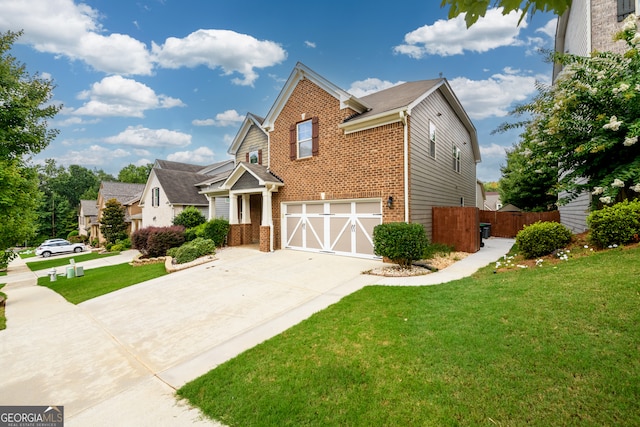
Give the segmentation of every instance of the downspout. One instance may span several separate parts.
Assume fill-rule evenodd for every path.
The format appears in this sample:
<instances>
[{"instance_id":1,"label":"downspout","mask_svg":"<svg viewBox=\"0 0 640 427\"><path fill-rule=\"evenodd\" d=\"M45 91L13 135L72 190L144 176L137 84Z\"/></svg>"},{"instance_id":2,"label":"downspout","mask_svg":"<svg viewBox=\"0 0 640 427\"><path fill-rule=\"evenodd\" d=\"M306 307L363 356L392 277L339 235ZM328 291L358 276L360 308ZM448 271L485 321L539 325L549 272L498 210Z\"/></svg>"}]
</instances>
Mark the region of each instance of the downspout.
<instances>
[{"instance_id":1,"label":"downspout","mask_svg":"<svg viewBox=\"0 0 640 427\"><path fill-rule=\"evenodd\" d=\"M405 216L404 220L407 224L409 221L409 153L408 130L408 119L406 111L400 111L400 115L402 122L404 126L404 142L403 146L404 152L404 204L405 204L404 208Z\"/></svg>"}]
</instances>

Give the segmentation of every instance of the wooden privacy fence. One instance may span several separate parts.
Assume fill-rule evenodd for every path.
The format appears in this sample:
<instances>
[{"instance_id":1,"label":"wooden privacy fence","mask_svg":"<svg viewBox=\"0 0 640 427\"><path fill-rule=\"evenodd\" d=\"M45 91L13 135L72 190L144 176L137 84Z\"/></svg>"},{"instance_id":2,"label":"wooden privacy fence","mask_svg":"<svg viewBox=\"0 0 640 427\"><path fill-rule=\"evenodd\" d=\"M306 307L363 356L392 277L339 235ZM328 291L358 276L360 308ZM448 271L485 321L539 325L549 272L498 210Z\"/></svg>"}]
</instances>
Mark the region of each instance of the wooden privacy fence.
<instances>
[{"instance_id":1,"label":"wooden privacy fence","mask_svg":"<svg viewBox=\"0 0 640 427\"><path fill-rule=\"evenodd\" d=\"M480 250L480 246L479 209L474 207L432 207L433 218L432 225L432 241L435 243L440 243L452 246L458 251L473 253Z\"/></svg>"},{"instance_id":2,"label":"wooden privacy fence","mask_svg":"<svg viewBox=\"0 0 640 427\"><path fill-rule=\"evenodd\" d=\"M543 212L503 212L479 210L479 223L491 223L491 236L509 238L515 238L517 234L525 225L529 225L539 221L549 221L560 222L560 215L559 211Z\"/></svg>"}]
</instances>

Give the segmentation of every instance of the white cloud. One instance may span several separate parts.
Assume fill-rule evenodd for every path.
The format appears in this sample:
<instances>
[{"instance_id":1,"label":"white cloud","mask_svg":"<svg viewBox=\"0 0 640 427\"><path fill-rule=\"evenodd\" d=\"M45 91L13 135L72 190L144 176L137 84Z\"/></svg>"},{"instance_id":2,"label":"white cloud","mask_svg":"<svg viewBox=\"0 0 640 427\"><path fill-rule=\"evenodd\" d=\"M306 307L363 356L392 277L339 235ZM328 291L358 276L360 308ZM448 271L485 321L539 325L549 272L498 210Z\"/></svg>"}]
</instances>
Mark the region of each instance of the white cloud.
<instances>
[{"instance_id":1,"label":"white cloud","mask_svg":"<svg viewBox=\"0 0 640 427\"><path fill-rule=\"evenodd\" d=\"M79 108L73 111L73 115L84 115L104 117L108 116L131 117L144 117L144 111L151 109L162 109L185 106L181 99L172 98L165 95L157 95L151 88L137 81L119 76L109 76L92 85L91 89L82 92L77 96L81 100L88 99L89 101Z\"/></svg>"},{"instance_id":2,"label":"white cloud","mask_svg":"<svg viewBox=\"0 0 640 427\"><path fill-rule=\"evenodd\" d=\"M489 146L480 146L480 150L482 158L489 157L493 157L504 158L506 154L506 147L493 143Z\"/></svg>"},{"instance_id":3,"label":"white cloud","mask_svg":"<svg viewBox=\"0 0 640 427\"><path fill-rule=\"evenodd\" d=\"M483 119L491 117L502 117L506 116L514 103L523 102L536 92L535 82L548 80L547 76L518 75L513 73L514 69L506 69L505 73L495 74L485 80L472 80L465 77L458 77L450 80L450 84L466 111L472 119Z\"/></svg>"},{"instance_id":4,"label":"white cloud","mask_svg":"<svg viewBox=\"0 0 640 427\"><path fill-rule=\"evenodd\" d=\"M104 141L110 144L117 144L135 147L184 147L191 144L191 135L176 131L165 129L151 129L140 126L129 126L127 129L115 136L105 138Z\"/></svg>"},{"instance_id":5,"label":"white cloud","mask_svg":"<svg viewBox=\"0 0 640 427\"><path fill-rule=\"evenodd\" d=\"M183 151L174 153L167 156L167 160L171 161L187 163L198 164L208 164L213 162L214 158L214 152L207 147L200 147L192 151Z\"/></svg>"},{"instance_id":6,"label":"white cloud","mask_svg":"<svg viewBox=\"0 0 640 427\"><path fill-rule=\"evenodd\" d=\"M304 43L306 47L312 48L316 48L316 43L314 42L309 41L305 41Z\"/></svg>"},{"instance_id":7,"label":"white cloud","mask_svg":"<svg viewBox=\"0 0 640 427\"><path fill-rule=\"evenodd\" d=\"M473 26L467 29L463 14L451 20L438 20L432 25L426 25L406 34L404 38L404 43L393 48L395 52L419 59L427 55L449 56L462 54L466 51L485 52L503 46L515 46L523 44L518 38L520 31L526 27L528 23L524 19L519 26L520 12L514 11L506 15L502 15L502 9L489 9L485 16L480 18Z\"/></svg>"},{"instance_id":8,"label":"white cloud","mask_svg":"<svg viewBox=\"0 0 640 427\"><path fill-rule=\"evenodd\" d=\"M55 156L55 160L59 163L65 165L79 164L85 167L101 167L113 161L131 155L128 151L119 148L114 150L98 145L92 145L88 148L83 150L71 150L59 156Z\"/></svg>"},{"instance_id":9,"label":"white cloud","mask_svg":"<svg viewBox=\"0 0 640 427\"><path fill-rule=\"evenodd\" d=\"M85 4L75 4L73 0L3 0L0 4L0 31L22 29L25 33L17 42L31 44L37 51L66 56L71 59L84 61L96 70L110 73L150 75L153 67L150 54L145 44L127 35L115 33L104 35L104 30L99 21L100 15L98 11Z\"/></svg>"},{"instance_id":10,"label":"white cloud","mask_svg":"<svg viewBox=\"0 0 640 427\"><path fill-rule=\"evenodd\" d=\"M548 21L546 25L535 30L535 32L540 32L546 35L551 38L555 38L556 29L557 25L557 17Z\"/></svg>"},{"instance_id":11,"label":"white cloud","mask_svg":"<svg viewBox=\"0 0 640 427\"><path fill-rule=\"evenodd\" d=\"M94 124L100 122L100 120L98 119L85 120L85 119L75 116L77 117L70 117L66 119L60 121L56 121L54 125L62 127L71 126L75 126L87 124Z\"/></svg>"},{"instance_id":12,"label":"white cloud","mask_svg":"<svg viewBox=\"0 0 640 427\"><path fill-rule=\"evenodd\" d=\"M244 120L244 117L239 115L236 110L227 110L222 113L218 113L214 119L194 120L193 119L192 124L196 126L212 126L223 127L236 125L240 123Z\"/></svg>"},{"instance_id":13,"label":"white cloud","mask_svg":"<svg viewBox=\"0 0 640 427\"><path fill-rule=\"evenodd\" d=\"M357 97L361 97L402 83L404 82L400 81L393 83L389 81L385 81L375 78L366 78L368 79L353 82L348 90L348 92Z\"/></svg>"},{"instance_id":14,"label":"white cloud","mask_svg":"<svg viewBox=\"0 0 640 427\"><path fill-rule=\"evenodd\" d=\"M277 43L270 41L259 40L247 34L241 34L230 30L200 29L181 39L173 37L167 39L162 46L153 43L152 50L159 65L166 68L194 67L204 65L211 69L221 68L226 76L236 72L241 74L243 78L233 78L233 83L240 85L247 85L251 86L258 77L255 69L269 67L280 63L286 59L286 51Z\"/></svg>"},{"instance_id":15,"label":"white cloud","mask_svg":"<svg viewBox=\"0 0 640 427\"><path fill-rule=\"evenodd\" d=\"M109 33L100 22L101 16L100 11L82 3L76 3L72 0L1 0L0 5L0 31L23 29L25 33L17 42L32 45L36 50L84 62L97 71L113 74L132 75L151 75L156 65L168 68L193 67L203 64L213 69L221 68L227 76L235 72L242 74L243 78L234 78L233 83L251 86L258 76L255 70L281 63L286 57L286 51L278 44L272 41L260 40L248 35L226 30L199 30L184 38L168 38L162 46L152 43L151 49L144 43L127 34Z\"/></svg>"}]
</instances>

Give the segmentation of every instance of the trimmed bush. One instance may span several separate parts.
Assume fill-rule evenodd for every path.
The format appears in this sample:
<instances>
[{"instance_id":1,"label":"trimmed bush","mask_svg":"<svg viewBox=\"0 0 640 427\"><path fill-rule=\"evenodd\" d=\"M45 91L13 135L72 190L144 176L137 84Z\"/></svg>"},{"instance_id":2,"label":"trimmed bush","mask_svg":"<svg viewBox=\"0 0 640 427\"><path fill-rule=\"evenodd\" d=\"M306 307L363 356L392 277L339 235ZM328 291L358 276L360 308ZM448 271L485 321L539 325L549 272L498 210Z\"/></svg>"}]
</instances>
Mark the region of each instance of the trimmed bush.
<instances>
[{"instance_id":1,"label":"trimmed bush","mask_svg":"<svg viewBox=\"0 0 640 427\"><path fill-rule=\"evenodd\" d=\"M215 245L213 241L209 239L197 238L192 241L188 242L177 248L172 248L167 251L167 255L172 256L178 264L181 264L193 261L203 256L215 253Z\"/></svg>"},{"instance_id":2,"label":"trimmed bush","mask_svg":"<svg viewBox=\"0 0 640 427\"><path fill-rule=\"evenodd\" d=\"M180 226L172 226L170 227L148 227L138 230L132 234L131 239L133 248L139 250L144 256L151 257L158 257L165 256L169 248L178 247L183 244L185 240L184 233L184 227Z\"/></svg>"},{"instance_id":3,"label":"trimmed bush","mask_svg":"<svg viewBox=\"0 0 640 427\"><path fill-rule=\"evenodd\" d=\"M554 250L561 249L571 242L572 236L571 231L564 226L556 222L543 222L539 221L535 223L524 227L516 236L516 242L521 253L525 258L529 259L551 254Z\"/></svg>"},{"instance_id":4,"label":"trimmed bush","mask_svg":"<svg viewBox=\"0 0 640 427\"><path fill-rule=\"evenodd\" d=\"M213 240L217 248L221 246L225 243L230 228L229 223L227 220L220 218L216 218L205 223L204 228L202 235L197 237L202 237Z\"/></svg>"},{"instance_id":5,"label":"trimmed bush","mask_svg":"<svg viewBox=\"0 0 640 427\"><path fill-rule=\"evenodd\" d=\"M589 239L591 243L601 248L605 248L615 244L619 245L637 241L640 234L640 201L636 200L631 202L627 200L611 206L606 206L599 210L591 212L587 219L590 230Z\"/></svg>"},{"instance_id":6,"label":"trimmed bush","mask_svg":"<svg viewBox=\"0 0 640 427\"><path fill-rule=\"evenodd\" d=\"M204 235L204 231L207 223L203 223L199 225L185 230L185 240L187 241L191 241L198 237L203 237Z\"/></svg>"},{"instance_id":7,"label":"trimmed bush","mask_svg":"<svg viewBox=\"0 0 640 427\"><path fill-rule=\"evenodd\" d=\"M173 223L175 225L182 225L187 229L195 227L206 222L206 218L198 209L193 206L188 206L174 218Z\"/></svg>"},{"instance_id":8,"label":"trimmed bush","mask_svg":"<svg viewBox=\"0 0 640 427\"><path fill-rule=\"evenodd\" d=\"M412 262L421 259L428 245L428 240L422 224L412 223L397 222L377 225L374 229L373 235L374 251L376 255L385 257L398 264L404 267L410 266Z\"/></svg>"}]
</instances>

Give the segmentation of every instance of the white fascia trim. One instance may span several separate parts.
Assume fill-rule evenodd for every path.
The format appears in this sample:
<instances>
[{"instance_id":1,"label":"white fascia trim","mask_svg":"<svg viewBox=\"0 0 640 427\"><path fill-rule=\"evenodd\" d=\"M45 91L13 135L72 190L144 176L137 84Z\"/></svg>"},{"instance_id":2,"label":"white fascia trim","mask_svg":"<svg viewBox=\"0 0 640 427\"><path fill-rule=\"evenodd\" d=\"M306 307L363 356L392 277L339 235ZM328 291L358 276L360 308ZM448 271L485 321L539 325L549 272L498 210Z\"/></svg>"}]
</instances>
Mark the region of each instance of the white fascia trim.
<instances>
[{"instance_id":1,"label":"white fascia trim","mask_svg":"<svg viewBox=\"0 0 640 427\"><path fill-rule=\"evenodd\" d=\"M403 120L403 116L407 110L406 106L398 109L396 109L360 119L351 120L347 122L339 124L338 127L343 130L345 134L347 134L370 129L377 127L402 121Z\"/></svg>"}]
</instances>

